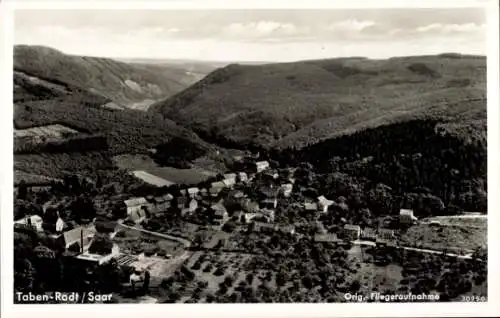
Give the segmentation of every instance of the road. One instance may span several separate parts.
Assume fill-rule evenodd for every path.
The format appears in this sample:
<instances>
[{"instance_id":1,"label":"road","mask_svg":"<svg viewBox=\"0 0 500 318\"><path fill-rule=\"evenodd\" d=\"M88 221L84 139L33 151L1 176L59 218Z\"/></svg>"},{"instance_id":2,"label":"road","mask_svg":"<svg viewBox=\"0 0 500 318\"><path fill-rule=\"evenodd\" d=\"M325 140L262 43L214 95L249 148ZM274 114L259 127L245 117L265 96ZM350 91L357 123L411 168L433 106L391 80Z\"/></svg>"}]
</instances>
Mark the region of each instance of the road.
<instances>
[{"instance_id":1,"label":"road","mask_svg":"<svg viewBox=\"0 0 500 318\"><path fill-rule=\"evenodd\" d=\"M131 226L126 225L118 221L118 225L124 228L135 230L140 232L154 236L161 238L178 242L184 245L186 248L191 246L191 241L188 240L184 238L179 237L161 233L151 231Z\"/></svg>"},{"instance_id":2,"label":"road","mask_svg":"<svg viewBox=\"0 0 500 318\"><path fill-rule=\"evenodd\" d=\"M396 248L404 249L406 250L419 252L424 253L439 254L443 254L443 251L437 250L419 248L404 246L396 246ZM377 243L370 241L357 240L352 242L353 244L358 245L371 246L375 247ZM447 256L453 257L461 259L473 259L472 257L472 253L470 253L466 255L461 255L453 253L446 253Z\"/></svg>"}]
</instances>

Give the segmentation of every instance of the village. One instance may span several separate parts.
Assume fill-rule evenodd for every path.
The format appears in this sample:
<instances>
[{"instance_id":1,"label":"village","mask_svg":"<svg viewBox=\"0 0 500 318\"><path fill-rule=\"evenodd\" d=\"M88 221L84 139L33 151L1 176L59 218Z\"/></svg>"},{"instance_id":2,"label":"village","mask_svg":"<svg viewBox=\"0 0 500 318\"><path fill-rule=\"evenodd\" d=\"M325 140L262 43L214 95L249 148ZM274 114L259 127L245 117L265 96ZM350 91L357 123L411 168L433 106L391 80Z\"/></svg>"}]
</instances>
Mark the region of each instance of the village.
<instances>
[{"instance_id":1,"label":"village","mask_svg":"<svg viewBox=\"0 0 500 318\"><path fill-rule=\"evenodd\" d=\"M79 224L69 229L57 212L41 215L29 215L15 221L15 230L20 231L28 226L38 232L46 232L48 221L54 224L49 236L65 249L65 260L89 272L112 262L127 272L128 278L123 284L123 288L130 290L153 288L160 285L179 268L190 261L196 251L211 251L218 250L224 253L253 253L243 247L238 239L241 233L251 233L266 235L279 232L299 240L303 239L329 246L341 245L380 248L392 247L426 253L445 254L451 257L471 258L472 250L453 251L436 250L401 242L401 232L420 222L411 209L401 209L398 217L394 217L382 226L363 227L357 224L350 224L342 217L339 224L326 230L321 218L327 214L333 205L342 206L342 198L327 198L323 195L313 192L313 196L298 182L295 174L296 168L273 168L268 161L239 158L241 170L223 174L215 181L197 186L179 187L161 195L149 195L141 197L127 197L113 205L123 215L110 222L95 218L86 224ZM313 233L299 230L302 224L288 223L282 214L290 207L298 211L316 228ZM143 295L129 302L155 302L154 298ZM37 253L50 253L41 246ZM431 226L441 226L438 221L431 221ZM43 217L53 215L50 221Z\"/></svg>"}]
</instances>

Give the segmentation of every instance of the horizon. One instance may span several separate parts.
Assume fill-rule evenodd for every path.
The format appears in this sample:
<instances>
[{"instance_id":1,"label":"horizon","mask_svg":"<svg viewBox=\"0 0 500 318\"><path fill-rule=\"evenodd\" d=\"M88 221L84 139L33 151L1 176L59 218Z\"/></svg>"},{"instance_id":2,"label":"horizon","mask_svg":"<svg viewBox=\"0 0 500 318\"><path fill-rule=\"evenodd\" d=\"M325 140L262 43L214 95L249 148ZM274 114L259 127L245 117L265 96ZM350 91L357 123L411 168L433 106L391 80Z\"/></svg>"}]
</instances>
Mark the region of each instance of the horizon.
<instances>
[{"instance_id":1,"label":"horizon","mask_svg":"<svg viewBox=\"0 0 500 318\"><path fill-rule=\"evenodd\" d=\"M264 64L280 64L293 63L305 61L325 60L334 59L354 59L377 60L387 60L397 58L422 57L430 56L451 55L456 55L485 58L488 56L481 54L471 54L456 52L444 52L433 54L410 55L392 56L385 58L371 58L363 56L335 56L316 59L315 58L291 61L255 61L235 60L219 61L199 59L188 59L166 58L133 57L127 57L123 58L119 57L95 55L86 55L72 54L53 47L41 45L15 44L14 48L18 46L41 47L58 51L69 56L74 56L111 59L116 61L128 63L145 63L149 62L165 63L169 62L174 64L175 63L181 64L186 63L208 63L221 64L228 63L226 64L237 63Z\"/></svg>"},{"instance_id":2,"label":"horizon","mask_svg":"<svg viewBox=\"0 0 500 318\"><path fill-rule=\"evenodd\" d=\"M385 59L393 57L433 55L451 52L466 55L486 55L486 14L483 8L451 8L427 9L413 8L409 9L369 9L289 10L283 9L267 10L195 10L191 11L173 10L136 10L132 12L124 10L45 10L21 10L15 11L15 44L48 46L72 55L103 57L115 59L162 59L213 62L218 63L232 61L239 62L270 63L361 56L371 59Z\"/></svg>"}]
</instances>

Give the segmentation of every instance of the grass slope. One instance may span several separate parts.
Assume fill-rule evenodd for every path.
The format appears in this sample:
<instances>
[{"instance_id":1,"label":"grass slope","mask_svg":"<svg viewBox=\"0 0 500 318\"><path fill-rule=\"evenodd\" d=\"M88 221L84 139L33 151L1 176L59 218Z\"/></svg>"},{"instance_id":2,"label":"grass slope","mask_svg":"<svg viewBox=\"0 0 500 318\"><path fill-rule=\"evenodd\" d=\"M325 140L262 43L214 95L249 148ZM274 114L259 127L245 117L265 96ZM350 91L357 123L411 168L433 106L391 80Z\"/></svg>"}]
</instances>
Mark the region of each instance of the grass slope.
<instances>
[{"instance_id":1,"label":"grass slope","mask_svg":"<svg viewBox=\"0 0 500 318\"><path fill-rule=\"evenodd\" d=\"M106 98L126 107L145 108L157 100L165 98L185 88L200 78L178 67L158 66L138 64L128 64L105 58L68 55L56 50L47 47L19 45L14 47L14 70L24 76L24 80L43 82L52 82L52 90L61 93L56 86L60 88L70 85ZM21 84L18 91L22 90ZM146 105L141 103L147 101Z\"/></svg>"},{"instance_id":2,"label":"grass slope","mask_svg":"<svg viewBox=\"0 0 500 318\"><path fill-rule=\"evenodd\" d=\"M196 131L213 141L278 148L301 147L329 138L387 124L422 118L445 118L455 132L484 127L482 123L486 118L486 61L484 57L444 54L437 56L427 56L396 58L384 60L372 60L361 58L346 58L260 65L232 65L216 70L189 88L151 107L151 111L159 113Z\"/></svg>"}]
</instances>

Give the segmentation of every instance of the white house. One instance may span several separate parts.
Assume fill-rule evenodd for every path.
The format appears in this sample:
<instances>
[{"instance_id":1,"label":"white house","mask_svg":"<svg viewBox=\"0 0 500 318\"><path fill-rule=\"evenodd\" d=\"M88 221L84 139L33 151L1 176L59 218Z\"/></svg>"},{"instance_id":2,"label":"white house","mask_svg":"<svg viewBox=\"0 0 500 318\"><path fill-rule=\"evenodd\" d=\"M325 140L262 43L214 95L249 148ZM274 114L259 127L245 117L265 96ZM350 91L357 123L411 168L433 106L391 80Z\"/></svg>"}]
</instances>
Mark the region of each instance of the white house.
<instances>
[{"instance_id":1,"label":"white house","mask_svg":"<svg viewBox=\"0 0 500 318\"><path fill-rule=\"evenodd\" d=\"M256 172L259 173L269 168L270 166L269 162L265 161L260 161L255 163Z\"/></svg>"},{"instance_id":2,"label":"white house","mask_svg":"<svg viewBox=\"0 0 500 318\"><path fill-rule=\"evenodd\" d=\"M235 183L236 183L237 177L236 173L228 173L223 175L225 181L226 180L230 180Z\"/></svg>"},{"instance_id":3,"label":"white house","mask_svg":"<svg viewBox=\"0 0 500 318\"><path fill-rule=\"evenodd\" d=\"M288 183L281 186L281 191L284 197L289 197L291 194L293 189L293 185L292 183Z\"/></svg>"},{"instance_id":4,"label":"white house","mask_svg":"<svg viewBox=\"0 0 500 318\"><path fill-rule=\"evenodd\" d=\"M244 183L248 181L248 175L244 172L239 172L237 177L238 181Z\"/></svg>"},{"instance_id":5,"label":"white house","mask_svg":"<svg viewBox=\"0 0 500 318\"><path fill-rule=\"evenodd\" d=\"M64 228L65 224L65 223L59 216L56 222L56 232L62 232Z\"/></svg>"},{"instance_id":6,"label":"white house","mask_svg":"<svg viewBox=\"0 0 500 318\"><path fill-rule=\"evenodd\" d=\"M407 209L401 209L400 212L399 220L401 224L411 224L418 220L414 215L413 212L414 214L413 210Z\"/></svg>"},{"instance_id":7,"label":"white house","mask_svg":"<svg viewBox=\"0 0 500 318\"><path fill-rule=\"evenodd\" d=\"M43 225L43 219L38 215L29 215L31 216L27 216L14 222L16 224L20 224L32 226L36 231L43 232L42 223Z\"/></svg>"},{"instance_id":8,"label":"white house","mask_svg":"<svg viewBox=\"0 0 500 318\"><path fill-rule=\"evenodd\" d=\"M211 183L210 192L211 196L217 196L226 186L224 182L218 181L219 182L215 182Z\"/></svg>"},{"instance_id":9,"label":"white house","mask_svg":"<svg viewBox=\"0 0 500 318\"><path fill-rule=\"evenodd\" d=\"M324 213L326 213L328 210L329 206L330 206L335 202L333 201L328 199L324 196L319 196L317 199L318 210Z\"/></svg>"},{"instance_id":10,"label":"white house","mask_svg":"<svg viewBox=\"0 0 500 318\"><path fill-rule=\"evenodd\" d=\"M188 196L192 198L196 196L200 191L201 190L197 187L190 187L192 188L188 188L187 191Z\"/></svg>"},{"instance_id":11,"label":"white house","mask_svg":"<svg viewBox=\"0 0 500 318\"><path fill-rule=\"evenodd\" d=\"M127 215L130 216L138 211L143 210L143 207L147 207L149 205L148 204L147 200L143 197L140 197L136 198L132 198L124 201L125 206L126 204L127 211Z\"/></svg>"}]
</instances>

